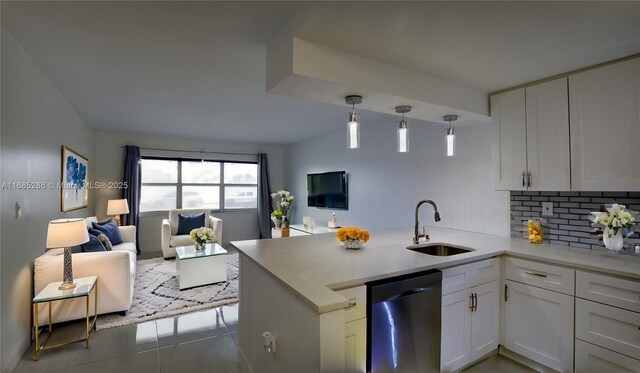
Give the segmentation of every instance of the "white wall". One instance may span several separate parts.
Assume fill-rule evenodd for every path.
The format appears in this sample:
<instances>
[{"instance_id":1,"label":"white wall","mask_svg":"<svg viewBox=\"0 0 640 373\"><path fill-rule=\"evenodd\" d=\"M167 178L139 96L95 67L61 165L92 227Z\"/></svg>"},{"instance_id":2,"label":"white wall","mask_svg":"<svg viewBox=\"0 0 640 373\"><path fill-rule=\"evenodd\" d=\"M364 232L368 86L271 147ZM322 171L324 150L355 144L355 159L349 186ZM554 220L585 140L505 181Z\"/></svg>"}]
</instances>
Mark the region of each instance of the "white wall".
<instances>
[{"instance_id":1,"label":"white wall","mask_svg":"<svg viewBox=\"0 0 640 373\"><path fill-rule=\"evenodd\" d=\"M3 24L1 30L1 107L1 182L5 183L26 181L39 182L59 182L61 177L61 147L63 143L89 158L89 180L93 180L93 171L95 167L94 132L50 81ZM66 213L60 212L60 191L56 189L34 190L13 190L4 188L1 192L1 232L0 247L2 268L0 285L2 295L0 307L0 335L2 350L0 356L0 368L3 372L12 370L30 343L32 283L32 264L34 259L45 251L47 223L53 219L68 217L82 217L93 214L92 207ZM23 203L23 217L18 220L14 216L16 200ZM91 193L89 197L90 205L93 198Z\"/></svg>"},{"instance_id":2,"label":"white wall","mask_svg":"<svg viewBox=\"0 0 640 373\"><path fill-rule=\"evenodd\" d=\"M276 189L282 187L284 178L283 167L284 147L277 145L271 145L202 140L109 132L96 131L96 152L99 156L96 162L96 181L121 181L123 173L124 151L121 147L125 145L134 145L144 148L159 148L181 150L190 150L210 152L256 153L266 153L269 160L271 188ZM259 232L256 212L227 212L214 214L223 220L223 240L227 242L232 240L253 239L258 238ZM168 216L165 212L153 214L147 213L140 218L139 231L140 246L143 253L160 252L161 221ZM95 207L97 216L101 218L106 217L107 200L115 198L122 198L121 190L96 190ZM156 152L142 149L143 155L164 155L178 157L202 157L194 153ZM215 159L244 160L256 160L256 157L203 154L201 156Z\"/></svg>"},{"instance_id":3,"label":"white wall","mask_svg":"<svg viewBox=\"0 0 640 373\"><path fill-rule=\"evenodd\" d=\"M443 126L424 122L410 121L410 153L396 153L396 125L393 119L386 121L369 122L363 117L361 127L361 148L357 150L346 150L346 133L342 131L328 136L292 145L287 148L287 185L298 199L294 209L294 222L302 222L302 216L313 215L316 221L324 223L330 219L332 211L336 213L338 221L342 226L355 225L370 229L413 226L415 206L420 199L433 199L437 204L443 220L439 223L434 223L431 207L427 205L421 208L421 223L477 232L505 235L509 235L509 193L492 191L491 172L491 132L489 124L456 129L457 153L455 157L449 158L445 156L445 131ZM349 179L349 211L308 208L306 202L306 174L314 172L339 171L347 171Z\"/></svg>"}]
</instances>

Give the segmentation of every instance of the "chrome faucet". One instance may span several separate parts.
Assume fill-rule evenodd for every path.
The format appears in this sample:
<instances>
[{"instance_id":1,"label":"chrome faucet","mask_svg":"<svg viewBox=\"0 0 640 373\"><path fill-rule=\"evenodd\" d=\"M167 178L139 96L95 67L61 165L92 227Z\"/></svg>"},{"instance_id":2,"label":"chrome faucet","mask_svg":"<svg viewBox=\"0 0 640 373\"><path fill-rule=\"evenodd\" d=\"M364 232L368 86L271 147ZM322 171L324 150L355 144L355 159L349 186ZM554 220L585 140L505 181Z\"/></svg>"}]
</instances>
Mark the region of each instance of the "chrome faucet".
<instances>
[{"instance_id":1,"label":"chrome faucet","mask_svg":"<svg viewBox=\"0 0 640 373\"><path fill-rule=\"evenodd\" d=\"M414 233L413 244L419 244L419 238L423 237L428 240L430 236L426 233L426 229L423 225L423 233L419 235L419 224L418 217L419 209L422 204L427 203L433 206L434 212L434 218L436 222L441 220L436 204L431 200L421 200L417 205L415 211L415 218Z\"/></svg>"}]
</instances>

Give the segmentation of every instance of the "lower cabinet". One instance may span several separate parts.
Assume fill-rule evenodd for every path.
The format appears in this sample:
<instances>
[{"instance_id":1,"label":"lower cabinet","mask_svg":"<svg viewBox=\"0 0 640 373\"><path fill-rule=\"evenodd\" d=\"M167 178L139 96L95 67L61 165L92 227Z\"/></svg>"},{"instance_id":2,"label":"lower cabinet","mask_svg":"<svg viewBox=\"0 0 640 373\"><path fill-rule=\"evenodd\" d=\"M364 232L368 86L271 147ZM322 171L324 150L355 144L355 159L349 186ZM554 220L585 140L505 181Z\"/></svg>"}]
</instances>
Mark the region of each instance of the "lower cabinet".
<instances>
[{"instance_id":1,"label":"lower cabinet","mask_svg":"<svg viewBox=\"0 0 640 373\"><path fill-rule=\"evenodd\" d=\"M529 285L522 284L514 281L506 280L504 313L505 347L510 350L560 372L573 372L574 328L574 297Z\"/></svg>"},{"instance_id":2,"label":"lower cabinet","mask_svg":"<svg viewBox=\"0 0 640 373\"><path fill-rule=\"evenodd\" d=\"M345 323L345 373L358 373L365 372L366 368L366 333L367 327L365 318Z\"/></svg>"},{"instance_id":3,"label":"lower cabinet","mask_svg":"<svg viewBox=\"0 0 640 373\"><path fill-rule=\"evenodd\" d=\"M575 360L576 364L575 369L575 373L601 373L605 372L628 373L635 373L640 372L640 361L607 349L576 339L575 342Z\"/></svg>"},{"instance_id":4,"label":"lower cabinet","mask_svg":"<svg viewBox=\"0 0 640 373\"><path fill-rule=\"evenodd\" d=\"M500 291L498 280L468 289L442 296L441 372L453 372L478 359L497 348L499 341L499 295Z\"/></svg>"}]
</instances>

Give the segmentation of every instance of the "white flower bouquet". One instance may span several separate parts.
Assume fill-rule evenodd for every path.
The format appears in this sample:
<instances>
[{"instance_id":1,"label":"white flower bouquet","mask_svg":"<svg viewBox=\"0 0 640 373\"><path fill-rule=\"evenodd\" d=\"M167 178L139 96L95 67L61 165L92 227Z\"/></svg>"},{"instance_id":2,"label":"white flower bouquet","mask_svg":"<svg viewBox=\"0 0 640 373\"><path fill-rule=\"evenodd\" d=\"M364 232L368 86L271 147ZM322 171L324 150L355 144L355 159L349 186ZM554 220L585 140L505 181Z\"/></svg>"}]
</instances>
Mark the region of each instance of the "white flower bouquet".
<instances>
[{"instance_id":1,"label":"white flower bouquet","mask_svg":"<svg viewBox=\"0 0 640 373\"><path fill-rule=\"evenodd\" d=\"M206 227L200 227L202 228L197 228L190 231L190 239L195 243L195 247L198 252L204 250L206 243L215 241L216 238L213 229Z\"/></svg>"},{"instance_id":2,"label":"white flower bouquet","mask_svg":"<svg viewBox=\"0 0 640 373\"><path fill-rule=\"evenodd\" d=\"M610 208L607 208L607 212L592 212L590 213L596 217L593 220L593 226L603 228L603 234L610 238L618 234L622 230L631 230L636 223L636 220L634 216L638 212L628 211L624 205L612 204Z\"/></svg>"},{"instance_id":3,"label":"white flower bouquet","mask_svg":"<svg viewBox=\"0 0 640 373\"><path fill-rule=\"evenodd\" d=\"M289 210L291 206L294 202L294 197L289 191L285 190L280 190L270 195L274 200L276 205L274 210L278 210L282 211L282 216L286 217Z\"/></svg>"}]
</instances>

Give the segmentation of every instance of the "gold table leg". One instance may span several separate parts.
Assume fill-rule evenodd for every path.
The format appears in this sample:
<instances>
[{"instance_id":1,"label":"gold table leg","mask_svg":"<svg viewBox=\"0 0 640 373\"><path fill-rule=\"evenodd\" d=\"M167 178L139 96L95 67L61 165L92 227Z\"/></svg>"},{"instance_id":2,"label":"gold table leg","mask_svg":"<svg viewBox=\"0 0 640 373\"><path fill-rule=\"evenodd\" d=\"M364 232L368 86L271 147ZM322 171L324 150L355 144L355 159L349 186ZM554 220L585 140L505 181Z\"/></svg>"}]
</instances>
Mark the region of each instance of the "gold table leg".
<instances>
[{"instance_id":1,"label":"gold table leg","mask_svg":"<svg viewBox=\"0 0 640 373\"><path fill-rule=\"evenodd\" d=\"M86 332L85 336L86 340L86 347L88 350L89 346L89 324L90 316L89 309L90 299L88 294L87 293L86 300L86 324L85 322L86 328Z\"/></svg>"},{"instance_id":2,"label":"gold table leg","mask_svg":"<svg viewBox=\"0 0 640 373\"><path fill-rule=\"evenodd\" d=\"M38 303L34 303L34 323L35 343L35 360L38 361L39 359L39 340L38 336L39 332L38 327Z\"/></svg>"}]
</instances>

